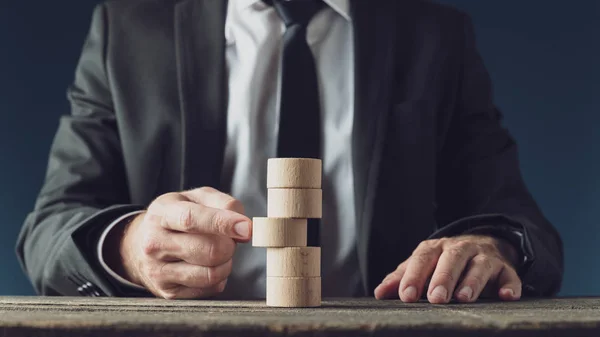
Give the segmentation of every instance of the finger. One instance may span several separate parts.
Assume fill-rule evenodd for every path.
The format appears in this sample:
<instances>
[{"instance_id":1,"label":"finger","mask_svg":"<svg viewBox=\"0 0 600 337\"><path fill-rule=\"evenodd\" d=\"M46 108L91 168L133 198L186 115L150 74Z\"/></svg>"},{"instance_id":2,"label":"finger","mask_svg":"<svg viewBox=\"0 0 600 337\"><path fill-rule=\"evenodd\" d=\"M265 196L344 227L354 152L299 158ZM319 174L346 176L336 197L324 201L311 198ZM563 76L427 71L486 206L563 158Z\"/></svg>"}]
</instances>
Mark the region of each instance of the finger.
<instances>
[{"instance_id":1,"label":"finger","mask_svg":"<svg viewBox=\"0 0 600 337\"><path fill-rule=\"evenodd\" d=\"M203 299L211 297L223 292L226 286L227 280L223 280L217 285L211 287L203 288L192 288L181 286L177 286L169 289L161 290L157 290L154 294L160 297L171 300L182 299Z\"/></svg>"},{"instance_id":2,"label":"finger","mask_svg":"<svg viewBox=\"0 0 600 337\"><path fill-rule=\"evenodd\" d=\"M168 289L178 285L190 288L206 288L216 286L230 275L232 267L232 259L219 266L213 267L208 267L191 265L183 261L164 264L160 270L160 275L156 278L158 279L157 286L162 289Z\"/></svg>"},{"instance_id":3,"label":"finger","mask_svg":"<svg viewBox=\"0 0 600 337\"><path fill-rule=\"evenodd\" d=\"M244 208L242 203L238 200L227 194L210 187L202 187L184 192L181 193L191 201L213 208L229 210L242 214L244 214Z\"/></svg>"},{"instance_id":4,"label":"finger","mask_svg":"<svg viewBox=\"0 0 600 337\"><path fill-rule=\"evenodd\" d=\"M477 300L490 279L494 275L498 273L502 267L501 261L497 259L491 258L485 255L477 255L470 260L466 267L466 271L459 286L456 288L455 297L459 302L473 302Z\"/></svg>"},{"instance_id":5,"label":"finger","mask_svg":"<svg viewBox=\"0 0 600 337\"><path fill-rule=\"evenodd\" d=\"M498 295L501 300L508 301L515 301L520 299L522 294L522 283L518 275L514 269L506 264L504 264L499 274L497 279L498 289Z\"/></svg>"},{"instance_id":6,"label":"finger","mask_svg":"<svg viewBox=\"0 0 600 337\"><path fill-rule=\"evenodd\" d=\"M157 260L163 262L172 262L182 260L175 255L179 251L179 247L170 238L173 232L162 230L158 231L143 231L141 239L141 247L143 251L143 254L153 260Z\"/></svg>"},{"instance_id":7,"label":"finger","mask_svg":"<svg viewBox=\"0 0 600 337\"><path fill-rule=\"evenodd\" d=\"M422 243L423 248L418 248L413 255L409 259L407 263L406 270L400 283L399 292L400 299L404 302L415 302L419 300L425 284L427 280L433 272L438 261L440 255L442 251L441 246L429 243Z\"/></svg>"},{"instance_id":8,"label":"finger","mask_svg":"<svg viewBox=\"0 0 600 337\"><path fill-rule=\"evenodd\" d=\"M226 236L243 241L249 240L251 229L251 223L250 219L243 215L232 211L213 208L191 202L183 201L172 203L164 209L161 219L161 226L170 230L195 234L209 234Z\"/></svg>"},{"instance_id":9,"label":"finger","mask_svg":"<svg viewBox=\"0 0 600 337\"><path fill-rule=\"evenodd\" d=\"M476 246L468 243L456 243L451 246L442 253L440 257L430 282L428 292L428 300L435 304L448 303L456 285L468 262L477 253Z\"/></svg>"},{"instance_id":10,"label":"finger","mask_svg":"<svg viewBox=\"0 0 600 337\"><path fill-rule=\"evenodd\" d=\"M406 270L406 262L404 262L393 272L387 275L382 281L380 285L374 290L374 294L376 299L386 299L393 298L398 296L399 290L399 285L402 278Z\"/></svg>"},{"instance_id":11,"label":"finger","mask_svg":"<svg viewBox=\"0 0 600 337\"><path fill-rule=\"evenodd\" d=\"M236 244L231 238L217 235L197 235L186 233L175 232L168 236L172 244L166 245L174 250L167 252L169 256L173 256L190 264L200 266L212 267L221 265L230 260L234 255Z\"/></svg>"}]
</instances>

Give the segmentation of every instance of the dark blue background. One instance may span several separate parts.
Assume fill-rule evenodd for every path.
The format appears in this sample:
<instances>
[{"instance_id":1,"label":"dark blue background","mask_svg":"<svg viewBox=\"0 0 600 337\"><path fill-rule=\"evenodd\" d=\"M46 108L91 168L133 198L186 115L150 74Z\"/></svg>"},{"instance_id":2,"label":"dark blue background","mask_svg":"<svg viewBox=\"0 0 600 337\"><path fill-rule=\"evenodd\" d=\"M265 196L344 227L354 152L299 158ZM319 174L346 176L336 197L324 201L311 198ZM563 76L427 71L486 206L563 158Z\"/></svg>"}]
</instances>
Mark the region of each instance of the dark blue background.
<instances>
[{"instance_id":1,"label":"dark blue background","mask_svg":"<svg viewBox=\"0 0 600 337\"><path fill-rule=\"evenodd\" d=\"M566 250L566 272L562 295L600 295L600 0L581 0L566 2L562 0L498 0L492 1L444 0L468 12L473 18L481 50L493 78L498 105L506 114L506 124L520 143L522 167L526 181L545 212L562 234ZM0 6L0 177L0 208L2 231L0 238L0 295L17 294L33 294L30 284L21 271L14 254L14 244L23 219L31 208L43 178L49 146L57 125L58 115L69 112L64 92L72 79L74 70L89 23L94 1L76 0L64 1L1 1Z\"/></svg>"}]
</instances>

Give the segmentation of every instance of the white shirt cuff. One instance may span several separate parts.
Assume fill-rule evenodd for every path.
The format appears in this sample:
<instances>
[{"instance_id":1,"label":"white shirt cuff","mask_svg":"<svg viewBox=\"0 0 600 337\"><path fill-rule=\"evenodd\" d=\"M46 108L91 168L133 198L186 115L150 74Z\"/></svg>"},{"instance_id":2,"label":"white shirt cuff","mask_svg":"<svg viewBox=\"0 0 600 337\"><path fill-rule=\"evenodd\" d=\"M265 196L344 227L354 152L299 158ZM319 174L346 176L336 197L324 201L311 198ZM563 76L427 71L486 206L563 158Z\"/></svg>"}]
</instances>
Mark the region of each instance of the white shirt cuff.
<instances>
[{"instance_id":1,"label":"white shirt cuff","mask_svg":"<svg viewBox=\"0 0 600 337\"><path fill-rule=\"evenodd\" d=\"M103 249L104 243L109 233L114 227L130 217L143 213L143 211L134 211L126 214L120 217L113 222L105 229L100 238L97 247L97 255L100 263L104 270L116 280L120 283L125 286L131 287L140 290L145 290L145 288L139 285L133 283L127 280L119 275L108 266L104 259L103 253Z\"/></svg>"}]
</instances>

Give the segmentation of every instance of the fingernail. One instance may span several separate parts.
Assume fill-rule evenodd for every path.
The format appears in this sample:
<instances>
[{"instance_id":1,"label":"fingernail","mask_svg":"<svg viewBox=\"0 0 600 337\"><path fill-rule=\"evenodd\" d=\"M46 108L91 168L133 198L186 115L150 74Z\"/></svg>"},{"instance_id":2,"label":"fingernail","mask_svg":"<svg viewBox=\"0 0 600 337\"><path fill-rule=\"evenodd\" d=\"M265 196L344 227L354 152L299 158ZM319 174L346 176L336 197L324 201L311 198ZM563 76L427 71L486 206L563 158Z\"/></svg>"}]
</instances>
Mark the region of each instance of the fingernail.
<instances>
[{"instance_id":1,"label":"fingernail","mask_svg":"<svg viewBox=\"0 0 600 337\"><path fill-rule=\"evenodd\" d=\"M437 298L441 299L446 300L448 292L447 291L445 287L440 285L433 289L431 296Z\"/></svg>"},{"instance_id":2,"label":"fingernail","mask_svg":"<svg viewBox=\"0 0 600 337\"><path fill-rule=\"evenodd\" d=\"M515 294L513 290L509 288L504 288L503 290L504 292L509 294L510 296L511 297L515 297Z\"/></svg>"},{"instance_id":3,"label":"fingernail","mask_svg":"<svg viewBox=\"0 0 600 337\"><path fill-rule=\"evenodd\" d=\"M473 294L473 291L471 287L467 286L465 286L459 291L458 295L467 299L468 300L470 300Z\"/></svg>"},{"instance_id":4,"label":"fingernail","mask_svg":"<svg viewBox=\"0 0 600 337\"><path fill-rule=\"evenodd\" d=\"M416 287L412 286L410 286L406 288L403 293L407 299L412 300L416 300L417 298L417 291Z\"/></svg>"},{"instance_id":5,"label":"fingernail","mask_svg":"<svg viewBox=\"0 0 600 337\"><path fill-rule=\"evenodd\" d=\"M234 225L234 230L238 236L239 235L240 237L247 238L249 235L250 230L249 226L249 223L244 221L245 222L239 222Z\"/></svg>"}]
</instances>

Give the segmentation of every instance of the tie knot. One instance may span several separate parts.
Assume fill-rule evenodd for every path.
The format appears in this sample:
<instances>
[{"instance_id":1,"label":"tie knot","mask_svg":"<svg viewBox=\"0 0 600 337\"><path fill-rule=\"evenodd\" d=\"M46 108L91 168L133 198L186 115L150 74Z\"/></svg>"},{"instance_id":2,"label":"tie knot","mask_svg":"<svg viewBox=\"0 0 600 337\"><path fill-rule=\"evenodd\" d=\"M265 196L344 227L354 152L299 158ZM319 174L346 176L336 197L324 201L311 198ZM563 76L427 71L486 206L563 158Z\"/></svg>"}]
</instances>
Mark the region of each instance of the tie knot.
<instances>
[{"instance_id":1,"label":"tie knot","mask_svg":"<svg viewBox=\"0 0 600 337\"><path fill-rule=\"evenodd\" d=\"M298 24L306 27L314 15L322 8L324 4L322 0L266 0L266 4L272 4L287 27Z\"/></svg>"}]
</instances>

